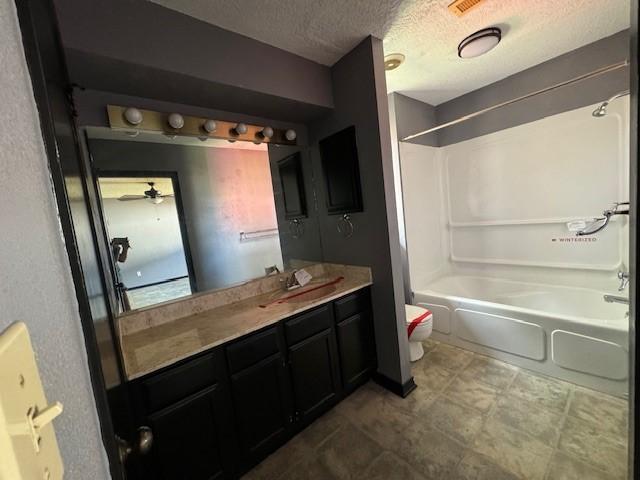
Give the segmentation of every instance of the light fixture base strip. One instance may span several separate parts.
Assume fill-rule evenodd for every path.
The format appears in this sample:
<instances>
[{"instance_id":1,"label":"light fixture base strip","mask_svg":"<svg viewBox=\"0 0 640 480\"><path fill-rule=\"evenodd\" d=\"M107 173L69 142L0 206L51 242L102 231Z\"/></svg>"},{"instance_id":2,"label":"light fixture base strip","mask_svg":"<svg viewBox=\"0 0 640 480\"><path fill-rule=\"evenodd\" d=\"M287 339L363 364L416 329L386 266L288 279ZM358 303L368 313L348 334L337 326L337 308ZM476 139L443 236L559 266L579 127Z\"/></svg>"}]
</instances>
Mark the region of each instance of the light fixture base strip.
<instances>
[{"instance_id":1,"label":"light fixture base strip","mask_svg":"<svg viewBox=\"0 0 640 480\"><path fill-rule=\"evenodd\" d=\"M117 130L124 130L130 132L140 131L150 133L187 136L199 138L209 138L267 143L290 145L296 145L296 141L287 139L286 134L287 130L273 127L273 136L269 138L261 134L266 125L247 124L247 133L239 134L234 130L238 123L222 120L183 115L184 125L178 129L174 129L169 125L168 120L170 113L139 109L142 115L142 121L135 126L126 121L124 114L128 107L113 105L106 105L110 128ZM207 120L215 120L215 131L211 132L204 130L203 126Z\"/></svg>"},{"instance_id":2,"label":"light fixture base strip","mask_svg":"<svg viewBox=\"0 0 640 480\"><path fill-rule=\"evenodd\" d=\"M402 138L401 141L407 141L445 128L471 119L486 113L544 93L576 83L622 68L629 66L629 60L625 60L620 62L607 66L550 86L504 102L491 106L463 116L451 121L445 123Z\"/></svg>"}]
</instances>

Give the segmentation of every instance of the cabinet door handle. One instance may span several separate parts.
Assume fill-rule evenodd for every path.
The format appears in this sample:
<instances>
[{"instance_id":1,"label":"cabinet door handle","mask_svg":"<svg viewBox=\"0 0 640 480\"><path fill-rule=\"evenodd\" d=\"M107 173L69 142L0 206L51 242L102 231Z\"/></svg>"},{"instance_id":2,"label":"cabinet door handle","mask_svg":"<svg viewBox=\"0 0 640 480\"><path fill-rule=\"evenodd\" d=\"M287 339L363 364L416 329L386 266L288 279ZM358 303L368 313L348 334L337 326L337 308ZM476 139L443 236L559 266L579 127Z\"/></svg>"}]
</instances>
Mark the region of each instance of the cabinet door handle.
<instances>
[{"instance_id":1,"label":"cabinet door handle","mask_svg":"<svg viewBox=\"0 0 640 480\"><path fill-rule=\"evenodd\" d=\"M124 465L131 454L145 455L150 451L153 443L153 434L151 429L145 425L137 429L138 435L133 445L120 437L116 436L116 440L118 444L120 462Z\"/></svg>"}]
</instances>

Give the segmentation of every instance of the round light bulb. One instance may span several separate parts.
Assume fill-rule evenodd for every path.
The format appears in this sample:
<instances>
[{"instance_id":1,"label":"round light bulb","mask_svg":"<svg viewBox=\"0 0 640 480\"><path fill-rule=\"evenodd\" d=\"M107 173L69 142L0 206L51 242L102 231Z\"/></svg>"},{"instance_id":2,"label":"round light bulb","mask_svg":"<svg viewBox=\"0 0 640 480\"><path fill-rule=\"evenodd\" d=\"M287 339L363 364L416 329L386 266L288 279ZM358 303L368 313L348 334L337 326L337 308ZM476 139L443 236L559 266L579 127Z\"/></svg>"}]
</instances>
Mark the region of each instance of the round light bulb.
<instances>
[{"instance_id":1,"label":"round light bulb","mask_svg":"<svg viewBox=\"0 0 640 480\"><path fill-rule=\"evenodd\" d=\"M206 120L203 125L203 129L207 132L210 133L214 133L217 128L217 123L213 120Z\"/></svg>"},{"instance_id":2,"label":"round light bulb","mask_svg":"<svg viewBox=\"0 0 640 480\"><path fill-rule=\"evenodd\" d=\"M238 123L235 128L235 132L239 135L242 135L247 133L248 129L247 125L244 123Z\"/></svg>"},{"instance_id":3,"label":"round light bulb","mask_svg":"<svg viewBox=\"0 0 640 480\"><path fill-rule=\"evenodd\" d=\"M269 126L267 126L262 129L261 134L264 138L272 138L274 134L274 129Z\"/></svg>"},{"instance_id":4,"label":"round light bulb","mask_svg":"<svg viewBox=\"0 0 640 480\"><path fill-rule=\"evenodd\" d=\"M127 122L132 125L138 125L142 122L143 118L142 112L136 108L131 107L124 110L124 117Z\"/></svg>"},{"instance_id":5,"label":"round light bulb","mask_svg":"<svg viewBox=\"0 0 640 480\"><path fill-rule=\"evenodd\" d=\"M296 131L292 129L288 129L285 133L285 138L290 141L294 141L296 139L297 135Z\"/></svg>"},{"instance_id":6,"label":"round light bulb","mask_svg":"<svg viewBox=\"0 0 640 480\"><path fill-rule=\"evenodd\" d=\"M168 123L171 127L175 129L179 129L183 127L184 125L184 120L183 116L177 113L173 113L168 116Z\"/></svg>"}]
</instances>

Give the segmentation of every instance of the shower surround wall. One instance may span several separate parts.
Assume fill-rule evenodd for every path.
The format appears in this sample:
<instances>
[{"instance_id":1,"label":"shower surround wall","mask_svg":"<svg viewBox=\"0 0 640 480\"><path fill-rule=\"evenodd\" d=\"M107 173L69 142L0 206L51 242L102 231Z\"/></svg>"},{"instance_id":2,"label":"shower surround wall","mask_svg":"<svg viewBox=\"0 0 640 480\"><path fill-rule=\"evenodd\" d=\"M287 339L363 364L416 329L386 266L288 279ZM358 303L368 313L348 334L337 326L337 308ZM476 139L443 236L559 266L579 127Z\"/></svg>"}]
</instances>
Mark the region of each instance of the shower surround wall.
<instances>
[{"instance_id":1,"label":"shower surround wall","mask_svg":"<svg viewBox=\"0 0 640 480\"><path fill-rule=\"evenodd\" d=\"M591 116L593 105L445 147L435 147L400 143L400 156L411 282L414 287L423 285L457 268L476 274L489 272L517 279L541 280L541 276L568 285L585 285L608 289L616 285L615 276L617 269L628 265L626 241L627 223L624 216L614 217L609 227L595 236L577 237L565 225L572 220L586 220L596 217L614 202L628 200L628 98L611 105L607 117L597 119Z\"/></svg>"},{"instance_id":2,"label":"shower surround wall","mask_svg":"<svg viewBox=\"0 0 640 480\"><path fill-rule=\"evenodd\" d=\"M626 216L614 217L608 227L594 236L577 237L567 224L579 220L591 220L614 202L628 201L628 163L628 97L611 104L607 117L593 118L595 104L440 148L401 142L399 148L410 283L414 296L413 303L423 303L434 312L434 337L552 375L618 395L626 393L627 367L627 323L624 306L604 303L602 293L617 293L617 270L628 268L628 224Z\"/></svg>"}]
</instances>

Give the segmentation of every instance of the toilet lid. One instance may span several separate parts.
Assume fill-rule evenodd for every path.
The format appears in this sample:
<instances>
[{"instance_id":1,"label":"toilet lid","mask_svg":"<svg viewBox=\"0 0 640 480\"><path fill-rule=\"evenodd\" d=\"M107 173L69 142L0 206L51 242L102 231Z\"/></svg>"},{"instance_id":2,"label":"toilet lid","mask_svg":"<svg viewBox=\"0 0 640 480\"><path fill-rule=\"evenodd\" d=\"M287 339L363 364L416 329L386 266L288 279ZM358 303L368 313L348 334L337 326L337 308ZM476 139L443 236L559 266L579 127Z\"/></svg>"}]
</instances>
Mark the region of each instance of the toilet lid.
<instances>
[{"instance_id":1,"label":"toilet lid","mask_svg":"<svg viewBox=\"0 0 640 480\"><path fill-rule=\"evenodd\" d=\"M407 324L408 336L410 337L414 329L421 323L431 317L432 312L426 308L413 305L405 305L406 320Z\"/></svg>"}]
</instances>

